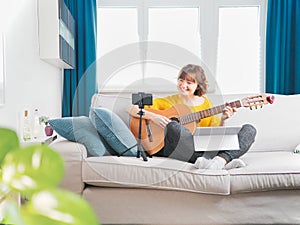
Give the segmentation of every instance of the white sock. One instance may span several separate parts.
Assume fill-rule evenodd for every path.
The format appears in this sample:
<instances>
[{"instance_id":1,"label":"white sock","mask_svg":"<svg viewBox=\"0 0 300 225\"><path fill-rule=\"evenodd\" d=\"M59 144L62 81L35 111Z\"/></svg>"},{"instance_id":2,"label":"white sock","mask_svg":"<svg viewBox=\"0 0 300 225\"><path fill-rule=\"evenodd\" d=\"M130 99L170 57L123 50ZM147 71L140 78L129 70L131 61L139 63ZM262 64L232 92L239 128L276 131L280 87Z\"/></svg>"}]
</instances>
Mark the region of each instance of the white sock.
<instances>
[{"instance_id":1,"label":"white sock","mask_svg":"<svg viewBox=\"0 0 300 225\"><path fill-rule=\"evenodd\" d=\"M226 163L226 160L224 158L217 156L215 156L211 161L209 167L208 165L207 169L214 170L222 170L224 167Z\"/></svg>"},{"instance_id":2,"label":"white sock","mask_svg":"<svg viewBox=\"0 0 300 225\"><path fill-rule=\"evenodd\" d=\"M232 161L225 165L225 169L228 170L235 168L239 168L247 166L246 165L246 163L242 160L238 158L237 159L233 159Z\"/></svg>"},{"instance_id":3,"label":"white sock","mask_svg":"<svg viewBox=\"0 0 300 225\"><path fill-rule=\"evenodd\" d=\"M195 167L199 169L206 169L209 165L211 160L207 159L204 157L198 157L194 164L194 168Z\"/></svg>"}]
</instances>

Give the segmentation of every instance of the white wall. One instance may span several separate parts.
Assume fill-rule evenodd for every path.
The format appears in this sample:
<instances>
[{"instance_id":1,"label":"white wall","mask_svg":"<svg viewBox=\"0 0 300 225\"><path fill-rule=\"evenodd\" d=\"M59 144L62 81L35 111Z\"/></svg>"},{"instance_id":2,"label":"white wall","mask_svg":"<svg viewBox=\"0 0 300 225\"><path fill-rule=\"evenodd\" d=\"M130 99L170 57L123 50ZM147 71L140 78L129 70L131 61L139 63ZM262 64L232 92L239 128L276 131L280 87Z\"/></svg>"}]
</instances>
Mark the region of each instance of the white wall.
<instances>
[{"instance_id":1,"label":"white wall","mask_svg":"<svg viewBox=\"0 0 300 225\"><path fill-rule=\"evenodd\" d=\"M20 127L22 123L22 117L24 109L28 109L32 115L35 108L39 108L40 114L52 117L61 117L62 81L62 70L55 67L39 59L38 27L37 6L38 0L1 0L0 8L0 29L4 30L5 36L5 59L6 65L5 84L5 104L0 107L0 127L6 127L14 129L20 134Z\"/></svg>"}]
</instances>

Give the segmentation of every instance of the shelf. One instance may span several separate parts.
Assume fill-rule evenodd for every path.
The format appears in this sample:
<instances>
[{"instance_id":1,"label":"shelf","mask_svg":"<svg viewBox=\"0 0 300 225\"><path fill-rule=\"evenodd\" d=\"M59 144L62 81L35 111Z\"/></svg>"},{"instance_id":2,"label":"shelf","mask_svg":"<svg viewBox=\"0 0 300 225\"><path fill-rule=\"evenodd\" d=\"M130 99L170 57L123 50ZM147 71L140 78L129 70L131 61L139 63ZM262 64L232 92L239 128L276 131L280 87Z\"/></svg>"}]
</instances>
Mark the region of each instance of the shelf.
<instances>
[{"instance_id":1,"label":"shelf","mask_svg":"<svg viewBox=\"0 0 300 225\"><path fill-rule=\"evenodd\" d=\"M39 50L40 58L48 63L60 68L70 69L74 69L76 64L76 60L75 41L75 21L69 10L65 4L63 0L38 0L38 22L39 44Z\"/></svg>"}]
</instances>

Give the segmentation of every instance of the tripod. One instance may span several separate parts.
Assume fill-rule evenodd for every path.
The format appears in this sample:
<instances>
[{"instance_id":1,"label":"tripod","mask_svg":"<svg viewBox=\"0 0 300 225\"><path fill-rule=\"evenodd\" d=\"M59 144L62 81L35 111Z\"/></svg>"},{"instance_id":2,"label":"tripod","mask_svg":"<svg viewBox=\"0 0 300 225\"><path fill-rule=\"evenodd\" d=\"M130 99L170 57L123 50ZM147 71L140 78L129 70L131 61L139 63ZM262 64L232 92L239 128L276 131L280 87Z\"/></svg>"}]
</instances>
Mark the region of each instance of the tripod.
<instances>
[{"instance_id":1,"label":"tripod","mask_svg":"<svg viewBox=\"0 0 300 225\"><path fill-rule=\"evenodd\" d=\"M140 109L138 113L139 117L139 129L138 133L137 148L137 157L138 159L141 155L144 161L148 161L145 151L142 146L141 143L142 124L142 116L144 115L143 108L144 108L143 104L139 104L139 109Z\"/></svg>"}]
</instances>

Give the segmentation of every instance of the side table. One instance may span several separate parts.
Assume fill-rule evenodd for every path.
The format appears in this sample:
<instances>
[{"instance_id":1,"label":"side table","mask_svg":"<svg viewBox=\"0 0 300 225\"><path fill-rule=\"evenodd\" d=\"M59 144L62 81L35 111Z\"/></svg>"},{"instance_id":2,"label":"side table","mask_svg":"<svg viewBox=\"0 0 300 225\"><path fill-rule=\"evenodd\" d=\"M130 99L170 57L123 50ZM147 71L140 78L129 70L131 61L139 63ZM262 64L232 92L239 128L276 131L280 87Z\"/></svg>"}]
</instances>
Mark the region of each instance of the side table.
<instances>
[{"instance_id":1,"label":"side table","mask_svg":"<svg viewBox=\"0 0 300 225\"><path fill-rule=\"evenodd\" d=\"M40 137L35 139L31 138L33 139L27 141L21 140L21 146L33 145L34 144L39 144L43 145L44 144L48 145L57 139L57 135L52 135L54 136Z\"/></svg>"}]
</instances>

